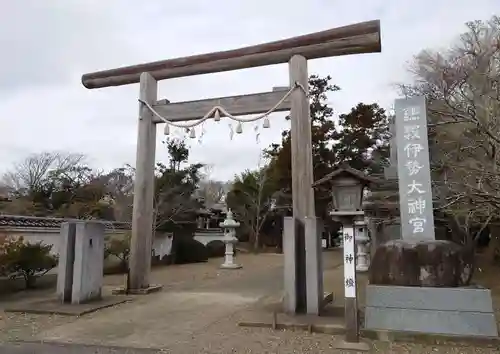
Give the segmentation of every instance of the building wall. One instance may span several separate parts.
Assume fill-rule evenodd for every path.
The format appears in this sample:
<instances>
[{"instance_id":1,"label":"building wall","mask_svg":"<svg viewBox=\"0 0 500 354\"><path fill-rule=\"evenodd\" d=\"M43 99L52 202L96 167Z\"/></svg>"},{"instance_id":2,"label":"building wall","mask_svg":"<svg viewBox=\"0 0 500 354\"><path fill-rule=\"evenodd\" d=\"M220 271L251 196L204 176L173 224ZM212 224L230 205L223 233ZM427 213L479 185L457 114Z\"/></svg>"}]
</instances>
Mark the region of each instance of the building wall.
<instances>
[{"instance_id":1,"label":"building wall","mask_svg":"<svg viewBox=\"0 0 500 354\"><path fill-rule=\"evenodd\" d=\"M38 227L0 227L0 236L13 237L23 237L25 241L31 243L42 242L47 245L53 245L51 253L55 254L59 254L60 231L58 228ZM166 256L171 254L172 250L173 236L171 233L163 233L157 232L153 241L153 255L157 256L161 259ZM198 230L194 235L194 239L205 245L214 240L223 240L224 236L223 231L218 229L212 230ZM127 234L128 230L118 229L113 230L106 230L106 236L116 238L122 238Z\"/></svg>"},{"instance_id":2,"label":"building wall","mask_svg":"<svg viewBox=\"0 0 500 354\"><path fill-rule=\"evenodd\" d=\"M223 241L224 239L224 234L222 230L218 229L213 229L209 230L197 230L194 235L194 239L199 242L205 245L205 246L212 241L218 240Z\"/></svg>"},{"instance_id":3,"label":"building wall","mask_svg":"<svg viewBox=\"0 0 500 354\"><path fill-rule=\"evenodd\" d=\"M51 253L55 254L59 254L60 232L59 228L37 227L0 227L0 236L17 238L22 236L26 242L33 243L42 242L47 245L53 245ZM156 233L153 248L154 255L158 255L161 258L171 253L173 239L172 234L162 233ZM114 230L106 230L106 236L116 238L123 238L129 230L116 229Z\"/></svg>"}]
</instances>

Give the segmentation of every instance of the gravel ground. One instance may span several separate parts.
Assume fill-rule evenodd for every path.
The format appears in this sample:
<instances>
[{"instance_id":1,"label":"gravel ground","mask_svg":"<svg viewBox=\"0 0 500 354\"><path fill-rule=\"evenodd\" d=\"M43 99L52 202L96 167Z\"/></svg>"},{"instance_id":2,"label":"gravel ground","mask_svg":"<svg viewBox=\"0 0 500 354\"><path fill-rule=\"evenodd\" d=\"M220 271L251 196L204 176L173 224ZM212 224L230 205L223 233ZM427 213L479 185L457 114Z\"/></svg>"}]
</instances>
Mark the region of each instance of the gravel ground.
<instances>
[{"instance_id":1,"label":"gravel ground","mask_svg":"<svg viewBox=\"0 0 500 354\"><path fill-rule=\"evenodd\" d=\"M303 332L285 331L274 331L266 329L242 329L238 334L232 333L217 336L210 332L211 340L202 343L202 337L195 337L190 343L184 343L161 350L151 349L142 349L90 346L86 346L67 344L62 345L42 344L11 344L3 346L0 343L0 353L17 354L89 354L106 353L125 354L140 353L207 354L252 353L259 354L264 353L287 354L298 353L302 354L339 353L359 353L355 351L351 351L335 349L335 342L342 338L321 334L307 334ZM432 353L455 354L487 354L500 353L499 349L441 346L429 346L412 343L394 344L383 342L372 342L372 348L371 353L410 353L421 354Z\"/></svg>"},{"instance_id":2,"label":"gravel ground","mask_svg":"<svg viewBox=\"0 0 500 354\"><path fill-rule=\"evenodd\" d=\"M181 338L175 343L164 349L162 353L188 354L193 353L304 353L355 353L356 351L335 350L335 343L343 338L322 334L311 334L306 332L289 330L277 331L266 329L237 327L239 312L214 322L202 329ZM133 350L129 348L122 349L66 344L62 345L36 344L13 345L5 342L20 340L33 340L42 332L61 326L60 328L80 320L74 317L18 314L7 314L0 311L0 353L24 354L33 353L42 354L49 353L60 354L73 353L77 354L100 353L154 353L154 350ZM267 255L240 255L239 259L244 265L244 269L222 274L217 265L221 260L211 260L207 263L153 269L152 282L165 284L167 289L179 290L216 287L223 279L225 283L246 279L251 287L257 275L269 273L269 269L279 267L282 261L281 256ZM450 345L440 346L433 346L414 343L391 343L375 341L371 343L373 353L500 353L499 348L483 348L459 347ZM123 276L108 276L105 281L107 285L123 285ZM96 315L124 310L130 305L127 304L97 312ZM333 259L338 256L328 256L325 266L330 267L338 261ZM138 302L147 302L150 297L141 297ZM12 299L8 301L3 301L0 305L16 301ZM92 318L93 314L81 318L81 320Z\"/></svg>"}]
</instances>

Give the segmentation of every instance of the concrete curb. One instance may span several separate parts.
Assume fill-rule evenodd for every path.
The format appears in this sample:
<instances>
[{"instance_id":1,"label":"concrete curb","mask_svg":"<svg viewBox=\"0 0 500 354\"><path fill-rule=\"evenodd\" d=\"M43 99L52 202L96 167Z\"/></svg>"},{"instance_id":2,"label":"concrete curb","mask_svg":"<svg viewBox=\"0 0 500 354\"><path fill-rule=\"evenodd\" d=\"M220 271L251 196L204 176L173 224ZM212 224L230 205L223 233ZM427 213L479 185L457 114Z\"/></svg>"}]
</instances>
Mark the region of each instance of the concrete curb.
<instances>
[{"instance_id":1,"label":"concrete curb","mask_svg":"<svg viewBox=\"0 0 500 354\"><path fill-rule=\"evenodd\" d=\"M438 345L453 344L459 346L468 346L486 348L492 347L496 348L500 348L500 337L471 337L447 335L428 334L399 331L371 330L372 329L361 329L361 335L366 339L395 342L409 342L433 345Z\"/></svg>"},{"instance_id":2,"label":"concrete curb","mask_svg":"<svg viewBox=\"0 0 500 354\"><path fill-rule=\"evenodd\" d=\"M41 350L45 353L52 352L56 349L60 349L62 348L70 350L71 353L75 352L79 353L84 351L92 350L93 353L117 353L144 354L163 353L167 353L166 348L146 347L125 347L113 345L113 346L89 344L54 341L28 340L17 340L15 341L7 342L4 344L17 346L22 345L27 345L30 352L37 353ZM2 349L1 344L0 345L0 349Z\"/></svg>"},{"instance_id":3,"label":"concrete curb","mask_svg":"<svg viewBox=\"0 0 500 354\"><path fill-rule=\"evenodd\" d=\"M81 304L63 304L57 299L53 299L51 298L39 301L32 301L19 304L4 308L4 312L9 313L20 313L46 315L77 316L81 316L95 312L104 309L116 306L133 301L132 297L122 296L107 296L99 300Z\"/></svg>"},{"instance_id":4,"label":"concrete curb","mask_svg":"<svg viewBox=\"0 0 500 354\"><path fill-rule=\"evenodd\" d=\"M462 346L488 348L500 348L500 337L462 337L447 335L440 335L393 331L388 331L361 329L360 334L362 338L370 340L376 340L390 342L404 342L417 343L431 345L441 345L452 344L458 346ZM345 326L338 324L323 324L301 323L293 323L289 322L275 323L264 321L243 321L238 323L239 327L260 328L265 328L281 330L285 329L294 330L300 330L307 331L311 333L317 333L335 335L345 335Z\"/></svg>"}]
</instances>

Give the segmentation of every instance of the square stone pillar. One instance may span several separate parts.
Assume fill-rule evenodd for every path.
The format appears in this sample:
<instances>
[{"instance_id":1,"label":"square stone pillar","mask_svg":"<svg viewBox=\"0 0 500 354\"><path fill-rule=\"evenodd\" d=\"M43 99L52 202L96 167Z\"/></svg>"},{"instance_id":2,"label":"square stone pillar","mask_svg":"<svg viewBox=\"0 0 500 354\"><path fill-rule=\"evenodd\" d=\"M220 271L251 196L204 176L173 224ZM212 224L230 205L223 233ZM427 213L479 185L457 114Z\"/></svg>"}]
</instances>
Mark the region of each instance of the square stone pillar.
<instances>
[{"instance_id":1,"label":"square stone pillar","mask_svg":"<svg viewBox=\"0 0 500 354\"><path fill-rule=\"evenodd\" d=\"M298 313L305 313L307 305L306 265L305 242L305 232L304 224L297 219L292 217L284 217L282 245L283 243L284 269L284 294L283 303L285 312L293 314Z\"/></svg>"},{"instance_id":2,"label":"square stone pillar","mask_svg":"<svg viewBox=\"0 0 500 354\"><path fill-rule=\"evenodd\" d=\"M321 237L323 225L321 219L314 217L305 217L305 235L306 275L306 290L307 294L306 298L307 306L307 314L319 315L324 298L323 288L322 247Z\"/></svg>"},{"instance_id":3,"label":"square stone pillar","mask_svg":"<svg viewBox=\"0 0 500 354\"><path fill-rule=\"evenodd\" d=\"M105 228L103 223L91 221L77 221L73 222L64 223L61 228L61 245L60 258L58 268L57 293L59 299L63 302L78 304L100 299L103 280L104 254L104 234Z\"/></svg>"},{"instance_id":4,"label":"square stone pillar","mask_svg":"<svg viewBox=\"0 0 500 354\"><path fill-rule=\"evenodd\" d=\"M75 223L66 222L61 224L60 235L60 246L57 276L57 295L60 301L66 303L71 302L73 281L73 269L75 253Z\"/></svg>"}]
</instances>

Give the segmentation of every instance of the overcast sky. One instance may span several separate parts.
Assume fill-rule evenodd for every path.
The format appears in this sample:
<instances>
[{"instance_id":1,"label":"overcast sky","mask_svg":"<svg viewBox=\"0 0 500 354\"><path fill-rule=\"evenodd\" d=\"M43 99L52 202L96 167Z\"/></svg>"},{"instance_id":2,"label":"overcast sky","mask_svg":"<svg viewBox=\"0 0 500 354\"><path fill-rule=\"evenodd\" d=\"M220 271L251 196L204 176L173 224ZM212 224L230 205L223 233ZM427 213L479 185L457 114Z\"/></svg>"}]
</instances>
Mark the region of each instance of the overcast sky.
<instances>
[{"instance_id":1,"label":"overcast sky","mask_svg":"<svg viewBox=\"0 0 500 354\"><path fill-rule=\"evenodd\" d=\"M310 73L329 75L342 90L330 96L331 103L338 113L344 113L359 102L370 103L376 102L387 109L396 97L393 83L408 80L407 63L421 48L445 46L465 29L464 22L477 19L487 19L500 10L500 0L306 0L188 0L178 1L156 0L141 1L123 0L3 0L0 15L0 159L0 173L30 153L57 150L85 153L91 166L107 169L135 163L138 84L94 90L84 89L80 80L83 73L175 57L236 48L285 38L368 20L380 19L382 30L382 53L313 60L309 66ZM288 128L282 113L271 118L271 128L262 132L260 141L256 142L253 126L244 126L244 133L230 140L228 120L208 123L201 143L191 140L191 160L213 165L213 178L228 179L240 171L257 165L261 149L280 140L281 130ZM159 97L179 101L267 91L274 86L288 85L288 69L286 65L266 67L162 81L159 85ZM162 125L158 130L157 161L165 161L167 155L162 143Z\"/></svg>"}]
</instances>

